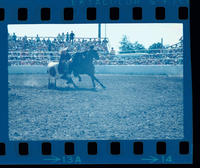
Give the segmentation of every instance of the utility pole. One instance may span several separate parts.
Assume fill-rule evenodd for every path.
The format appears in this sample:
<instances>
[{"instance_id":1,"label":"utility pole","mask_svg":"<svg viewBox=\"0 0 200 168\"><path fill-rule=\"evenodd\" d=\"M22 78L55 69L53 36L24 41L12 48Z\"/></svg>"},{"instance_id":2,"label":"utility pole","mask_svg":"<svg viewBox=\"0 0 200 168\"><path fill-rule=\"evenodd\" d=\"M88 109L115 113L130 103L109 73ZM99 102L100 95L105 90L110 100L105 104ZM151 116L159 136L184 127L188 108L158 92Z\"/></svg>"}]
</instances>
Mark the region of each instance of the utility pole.
<instances>
[{"instance_id":1,"label":"utility pole","mask_svg":"<svg viewBox=\"0 0 200 168\"><path fill-rule=\"evenodd\" d=\"M99 22L98 27L98 37L100 40L101 36L101 24Z\"/></svg>"},{"instance_id":2,"label":"utility pole","mask_svg":"<svg viewBox=\"0 0 200 168\"><path fill-rule=\"evenodd\" d=\"M105 26L105 39L107 35L106 34L106 23Z\"/></svg>"}]
</instances>

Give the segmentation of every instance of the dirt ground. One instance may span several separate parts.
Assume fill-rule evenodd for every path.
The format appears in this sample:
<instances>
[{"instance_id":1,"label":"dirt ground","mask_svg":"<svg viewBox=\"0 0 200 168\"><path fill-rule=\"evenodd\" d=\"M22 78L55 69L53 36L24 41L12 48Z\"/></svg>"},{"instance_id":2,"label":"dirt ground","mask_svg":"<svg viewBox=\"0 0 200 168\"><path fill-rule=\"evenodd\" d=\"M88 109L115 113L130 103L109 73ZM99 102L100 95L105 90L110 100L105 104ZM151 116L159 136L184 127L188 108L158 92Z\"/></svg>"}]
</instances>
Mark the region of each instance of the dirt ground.
<instances>
[{"instance_id":1,"label":"dirt ground","mask_svg":"<svg viewBox=\"0 0 200 168\"><path fill-rule=\"evenodd\" d=\"M104 91L100 86L95 90L91 90L92 84L88 76L82 76L83 80L82 82L75 81L80 89L68 88L63 80L59 80L57 84L57 89L47 89L47 74L17 74L9 74L10 90L8 91L9 99L9 139L12 140L120 140L151 139L178 139L184 137L183 130L183 77L151 76L115 75L95 75L107 87Z\"/></svg>"}]
</instances>

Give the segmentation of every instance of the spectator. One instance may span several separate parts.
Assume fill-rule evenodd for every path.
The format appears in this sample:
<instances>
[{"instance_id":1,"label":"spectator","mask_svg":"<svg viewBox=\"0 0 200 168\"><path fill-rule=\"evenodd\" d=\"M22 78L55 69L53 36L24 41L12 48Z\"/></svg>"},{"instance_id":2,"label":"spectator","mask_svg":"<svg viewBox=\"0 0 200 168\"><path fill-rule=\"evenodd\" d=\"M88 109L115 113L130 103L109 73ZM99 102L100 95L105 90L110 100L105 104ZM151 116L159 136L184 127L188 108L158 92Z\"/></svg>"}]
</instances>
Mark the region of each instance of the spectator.
<instances>
[{"instance_id":1,"label":"spectator","mask_svg":"<svg viewBox=\"0 0 200 168\"><path fill-rule=\"evenodd\" d=\"M115 55L115 51L113 47L112 46L110 53L110 55Z\"/></svg>"},{"instance_id":2,"label":"spectator","mask_svg":"<svg viewBox=\"0 0 200 168\"><path fill-rule=\"evenodd\" d=\"M50 39L48 38L47 42L48 44L51 43Z\"/></svg>"},{"instance_id":3,"label":"spectator","mask_svg":"<svg viewBox=\"0 0 200 168\"><path fill-rule=\"evenodd\" d=\"M60 32L57 37L58 42L60 42L62 37L61 38Z\"/></svg>"},{"instance_id":4,"label":"spectator","mask_svg":"<svg viewBox=\"0 0 200 168\"><path fill-rule=\"evenodd\" d=\"M102 40L103 44L107 44L108 42L108 41L105 37L103 41Z\"/></svg>"},{"instance_id":5,"label":"spectator","mask_svg":"<svg viewBox=\"0 0 200 168\"><path fill-rule=\"evenodd\" d=\"M51 43L50 39L48 37L47 43L48 47L48 51L51 51L52 46Z\"/></svg>"},{"instance_id":6,"label":"spectator","mask_svg":"<svg viewBox=\"0 0 200 168\"><path fill-rule=\"evenodd\" d=\"M65 36L63 32L61 36L61 41L64 42Z\"/></svg>"},{"instance_id":7,"label":"spectator","mask_svg":"<svg viewBox=\"0 0 200 168\"><path fill-rule=\"evenodd\" d=\"M38 42L40 42L40 39L37 33L36 40Z\"/></svg>"},{"instance_id":8,"label":"spectator","mask_svg":"<svg viewBox=\"0 0 200 168\"><path fill-rule=\"evenodd\" d=\"M14 32L12 37L14 42L16 42L17 37L15 33Z\"/></svg>"},{"instance_id":9,"label":"spectator","mask_svg":"<svg viewBox=\"0 0 200 168\"><path fill-rule=\"evenodd\" d=\"M69 40L69 33L67 31L66 38L66 42L70 41Z\"/></svg>"},{"instance_id":10,"label":"spectator","mask_svg":"<svg viewBox=\"0 0 200 168\"><path fill-rule=\"evenodd\" d=\"M11 36L8 32L8 39L9 41L12 40Z\"/></svg>"},{"instance_id":11,"label":"spectator","mask_svg":"<svg viewBox=\"0 0 200 168\"><path fill-rule=\"evenodd\" d=\"M73 43L75 34L74 35L73 31L71 31L70 36L70 43L71 41L73 45Z\"/></svg>"},{"instance_id":12,"label":"spectator","mask_svg":"<svg viewBox=\"0 0 200 168\"><path fill-rule=\"evenodd\" d=\"M46 41L44 37L42 41L43 43L44 45Z\"/></svg>"}]
</instances>

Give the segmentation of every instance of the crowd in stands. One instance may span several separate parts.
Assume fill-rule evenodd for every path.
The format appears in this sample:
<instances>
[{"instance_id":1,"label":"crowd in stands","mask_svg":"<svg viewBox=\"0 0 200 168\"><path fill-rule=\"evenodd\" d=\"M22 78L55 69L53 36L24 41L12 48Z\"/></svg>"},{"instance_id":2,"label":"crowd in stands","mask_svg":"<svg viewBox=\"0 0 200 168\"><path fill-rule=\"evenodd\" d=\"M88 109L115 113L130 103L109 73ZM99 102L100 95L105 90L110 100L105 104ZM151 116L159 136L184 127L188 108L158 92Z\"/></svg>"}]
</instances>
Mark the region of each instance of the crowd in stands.
<instances>
[{"instance_id":1,"label":"crowd in stands","mask_svg":"<svg viewBox=\"0 0 200 168\"><path fill-rule=\"evenodd\" d=\"M94 38L81 38L75 37L75 35L72 30L70 34L67 32L66 36L64 33L60 34L59 33L57 37L51 39L48 37L41 38L37 35L34 39L34 37L26 37L28 36L21 37L17 37L14 32L13 35L8 34L8 38L9 48L10 51L36 51L58 51L63 48L68 47L71 53L72 52L76 52L76 48L80 48L83 50L87 48L89 48L89 46L93 45L97 51L104 52L108 52L108 50L107 45L108 41L106 38L102 39Z\"/></svg>"},{"instance_id":2,"label":"crowd in stands","mask_svg":"<svg viewBox=\"0 0 200 168\"><path fill-rule=\"evenodd\" d=\"M116 57L113 57L107 58L103 60L95 61L96 64L103 65L183 65L183 54L181 53L174 53L156 54L150 54L140 53L140 54L133 55L135 54L125 55L121 54Z\"/></svg>"},{"instance_id":3,"label":"crowd in stands","mask_svg":"<svg viewBox=\"0 0 200 168\"><path fill-rule=\"evenodd\" d=\"M42 38L37 35L36 37L28 37L26 36L22 37L18 37L14 34L8 34L8 44L9 49L8 53L8 61L9 65L47 65L49 61L59 60L60 55L59 53L60 49L67 47L70 51L71 54L77 52L77 48L81 48L82 52L88 49L92 44L99 54L101 58L93 63L100 65L151 65L183 65L183 49L179 47L171 48L162 51L150 53L140 51L138 52L123 54L117 54L113 47L109 52L108 47L108 39L104 38L103 39L93 38L81 38L75 37L75 34L72 30L70 33L64 34L65 33L60 34L56 37L50 37Z\"/></svg>"}]
</instances>

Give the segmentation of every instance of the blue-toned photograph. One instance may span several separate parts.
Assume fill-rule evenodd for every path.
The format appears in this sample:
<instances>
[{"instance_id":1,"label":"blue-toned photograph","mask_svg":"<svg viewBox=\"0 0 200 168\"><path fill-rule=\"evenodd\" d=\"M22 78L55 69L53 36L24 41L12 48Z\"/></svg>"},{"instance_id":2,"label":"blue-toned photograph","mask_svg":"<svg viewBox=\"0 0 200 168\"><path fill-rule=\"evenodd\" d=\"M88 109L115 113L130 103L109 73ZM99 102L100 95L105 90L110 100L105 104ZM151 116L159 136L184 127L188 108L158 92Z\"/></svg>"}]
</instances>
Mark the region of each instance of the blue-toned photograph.
<instances>
[{"instance_id":1,"label":"blue-toned photograph","mask_svg":"<svg viewBox=\"0 0 200 168\"><path fill-rule=\"evenodd\" d=\"M131 24L119 23L103 24L32 24L8 25L8 115L9 141L16 141L65 140L151 140L164 139L169 140L184 139L183 75L183 25L175 23L135 23Z\"/></svg>"}]
</instances>

